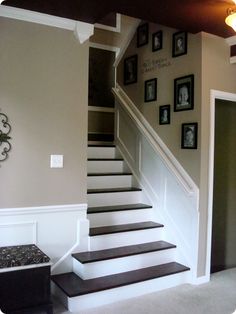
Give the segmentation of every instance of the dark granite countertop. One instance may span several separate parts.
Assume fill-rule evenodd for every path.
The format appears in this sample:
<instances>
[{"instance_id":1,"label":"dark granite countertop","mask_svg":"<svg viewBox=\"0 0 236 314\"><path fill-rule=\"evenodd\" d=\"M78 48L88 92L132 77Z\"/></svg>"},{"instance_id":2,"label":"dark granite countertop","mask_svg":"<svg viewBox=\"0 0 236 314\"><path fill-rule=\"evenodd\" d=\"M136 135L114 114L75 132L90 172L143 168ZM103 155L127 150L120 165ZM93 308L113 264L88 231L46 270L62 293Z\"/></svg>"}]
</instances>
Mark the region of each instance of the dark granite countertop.
<instances>
[{"instance_id":1,"label":"dark granite countertop","mask_svg":"<svg viewBox=\"0 0 236 314\"><path fill-rule=\"evenodd\" d=\"M28 244L30 245L20 245L14 246L0 247L0 269L4 268L17 267L19 266L34 265L50 262L50 258L41 251L37 246L33 244Z\"/></svg>"}]
</instances>

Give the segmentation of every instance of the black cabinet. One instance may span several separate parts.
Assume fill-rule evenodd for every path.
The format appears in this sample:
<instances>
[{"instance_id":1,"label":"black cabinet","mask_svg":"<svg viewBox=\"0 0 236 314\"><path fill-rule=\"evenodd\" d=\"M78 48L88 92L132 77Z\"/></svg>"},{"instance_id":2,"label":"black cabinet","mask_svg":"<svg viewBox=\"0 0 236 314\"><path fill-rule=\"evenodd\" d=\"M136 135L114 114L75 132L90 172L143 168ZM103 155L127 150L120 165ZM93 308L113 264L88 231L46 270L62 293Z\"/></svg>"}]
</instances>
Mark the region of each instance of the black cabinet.
<instances>
[{"instance_id":1,"label":"black cabinet","mask_svg":"<svg viewBox=\"0 0 236 314\"><path fill-rule=\"evenodd\" d=\"M51 314L53 313L51 300L50 285L50 265L48 257L34 245L30 245L26 246L21 246L0 248L0 309L7 314Z\"/></svg>"}]
</instances>

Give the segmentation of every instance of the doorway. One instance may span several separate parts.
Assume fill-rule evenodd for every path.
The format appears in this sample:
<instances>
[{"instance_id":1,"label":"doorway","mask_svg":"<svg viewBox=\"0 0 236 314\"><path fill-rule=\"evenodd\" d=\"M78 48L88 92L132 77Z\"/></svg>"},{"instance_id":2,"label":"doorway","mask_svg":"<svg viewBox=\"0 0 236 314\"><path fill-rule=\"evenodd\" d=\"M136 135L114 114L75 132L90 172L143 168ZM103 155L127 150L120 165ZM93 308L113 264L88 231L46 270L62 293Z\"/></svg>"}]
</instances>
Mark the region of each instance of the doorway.
<instances>
[{"instance_id":1,"label":"doorway","mask_svg":"<svg viewBox=\"0 0 236 314\"><path fill-rule=\"evenodd\" d=\"M236 171L236 123L236 94L234 97L229 99L215 98L214 103L214 140L213 155L214 153L213 171L212 190L213 188L212 207L212 229L211 252L210 273L215 272L234 267L236 267L236 252L235 248L236 238Z\"/></svg>"},{"instance_id":2,"label":"doorway","mask_svg":"<svg viewBox=\"0 0 236 314\"><path fill-rule=\"evenodd\" d=\"M103 141L101 142L113 141L114 137L114 97L112 93L112 88L115 84L115 69L113 66L116 56L116 51L113 49L108 50L106 46L101 48L99 45L90 45L89 54L89 97L88 104L89 102L88 125L88 139L91 143L91 141Z\"/></svg>"}]
</instances>

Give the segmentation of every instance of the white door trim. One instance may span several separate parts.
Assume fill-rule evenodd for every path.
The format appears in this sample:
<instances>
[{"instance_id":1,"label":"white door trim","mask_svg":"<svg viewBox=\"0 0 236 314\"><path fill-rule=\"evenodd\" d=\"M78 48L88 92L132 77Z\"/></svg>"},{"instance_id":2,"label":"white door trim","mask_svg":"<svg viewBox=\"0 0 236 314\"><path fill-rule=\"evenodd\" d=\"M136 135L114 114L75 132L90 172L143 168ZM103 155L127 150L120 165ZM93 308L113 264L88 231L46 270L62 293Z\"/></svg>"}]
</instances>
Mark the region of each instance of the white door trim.
<instances>
[{"instance_id":1,"label":"white door trim","mask_svg":"<svg viewBox=\"0 0 236 314\"><path fill-rule=\"evenodd\" d=\"M206 275L210 277L211 259L211 251L212 229L213 204L214 181L214 164L215 142L215 102L217 98L223 100L236 102L236 94L215 90L210 90L210 123L209 146L209 161L208 170L209 168L208 177L208 192L209 190L208 197L208 216L207 239L207 256L206 271Z\"/></svg>"}]
</instances>

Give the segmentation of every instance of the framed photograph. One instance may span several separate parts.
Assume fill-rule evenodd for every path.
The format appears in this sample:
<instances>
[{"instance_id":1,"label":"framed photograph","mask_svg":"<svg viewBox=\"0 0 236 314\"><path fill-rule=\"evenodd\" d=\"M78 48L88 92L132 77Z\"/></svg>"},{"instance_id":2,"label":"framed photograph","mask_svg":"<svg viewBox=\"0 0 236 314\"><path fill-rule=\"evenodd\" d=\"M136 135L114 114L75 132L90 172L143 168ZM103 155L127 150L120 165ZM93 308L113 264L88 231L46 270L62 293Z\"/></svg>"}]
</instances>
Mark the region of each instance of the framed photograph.
<instances>
[{"instance_id":1,"label":"framed photograph","mask_svg":"<svg viewBox=\"0 0 236 314\"><path fill-rule=\"evenodd\" d=\"M148 23L147 23L140 25L137 30L137 47L140 47L144 45L148 44L149 36L149 28Z\"/></svg>"},{"instance_id":2,"label":"framed photograph","mask_svg":"<svg viewBox=\"0 0 236 314\"><path fill-rule=\"evenodd\" d=\"M194 107L194 75L189 75L184 77L176 78L174 81L174 111L192 110Z\"/></svg>"},{"instance_id":3,"label":"framed photograph","mask_svg":"<svg viewBox=\"0 0 236 314\"><path fill-rule=\"evenodd\" d=\"M159 31L153 34L152 35L152 50L153 52L162 49L162 48L163 32L161 31Z\"/></svg>"},{"instance_id":4,"label":"framed photograph","mask_svg":"<svg viewBox=\"0 0 236 314\"><path fill-rule=\"evenodd\" d=\"M197 140L198 124L196 123L186 123L182 124L182 129L181 144L181 148L184 149L197 149Z\"/></svg>"},{"instance_id":5,"label":"framed photograph","mask_svg":"<svg viewBox=\"0 0 236 314\"><path fill-rule=\"evenodd\" d=\"M145 83L145 102L149 102L154 101L157 99L157 80L155 77L154 79L146 80Z\"/></svg>"},{"instance_id":6,"label":"framed photograph","mask_svg":"<svg viewBox=\"0 0 236 314\"><path fill-rule=\"evenodd\" d=\"M172 41L172 57L178 57L182 55L187 54L187 32L184 32L180 31L182 32L177 32L173 34Z\"/></svg>"},{"instance_id":7,"label":"framed photograph","mask_svg":"<svg viewBox=\"0 0 236 314\"><path fill-rule=\"evenodd\" d=\"M137 55L134 55L129 57L125 59L124 60L124 85L132 84L137 82L137 65L138 59Z\"/></svg>"},{"instance_id":8,"label":"framed photograph","mask_svg":"<svg viewBox=\"0 0 236 314\"><path fill-rule=\"evenodd\" d=\"M170 105L163 105L165 106L160 106L159 109L159 124L162 125L166 124L170 124Z\"/></svg>"}]
</instances>

